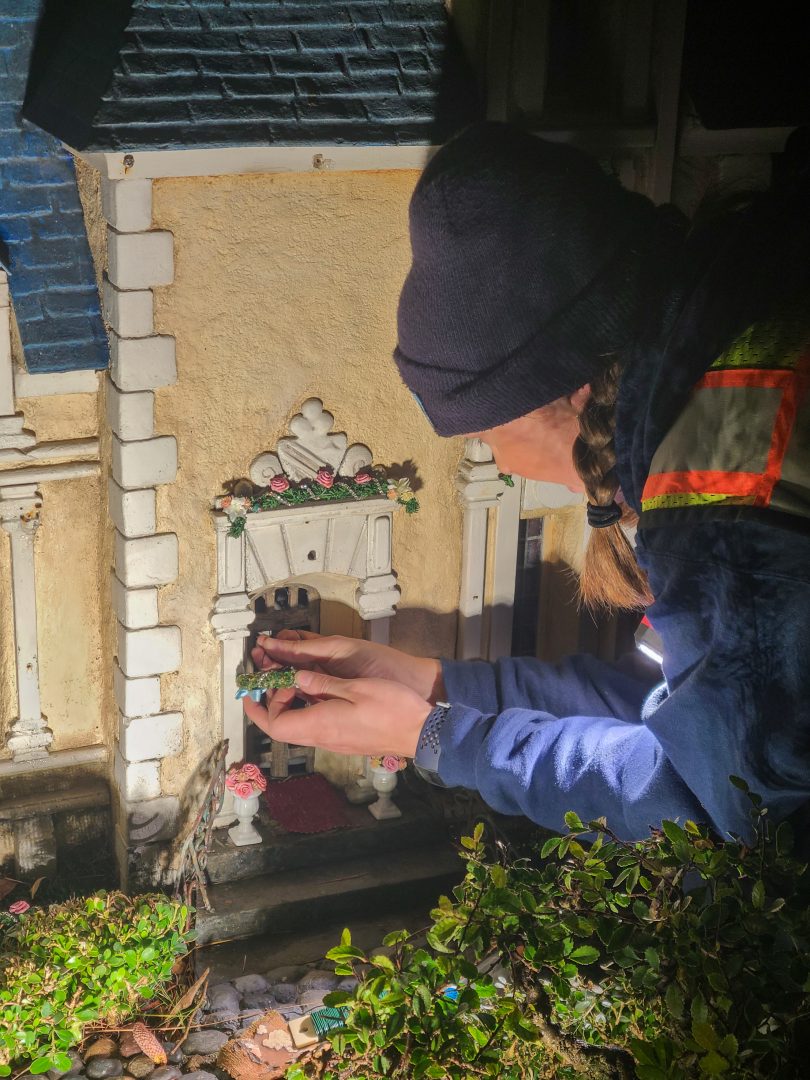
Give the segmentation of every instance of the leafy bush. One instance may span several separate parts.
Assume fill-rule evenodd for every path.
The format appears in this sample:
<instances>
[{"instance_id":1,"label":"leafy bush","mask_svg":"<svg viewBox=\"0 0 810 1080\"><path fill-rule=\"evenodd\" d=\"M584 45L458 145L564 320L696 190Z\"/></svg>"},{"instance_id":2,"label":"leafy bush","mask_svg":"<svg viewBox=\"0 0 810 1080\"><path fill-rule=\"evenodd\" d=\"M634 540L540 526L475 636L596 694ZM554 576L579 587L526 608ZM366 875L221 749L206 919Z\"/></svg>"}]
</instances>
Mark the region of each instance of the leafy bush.
<instances>
[{"instance_id":1,"label":"leafy bush","mask_svg":"<svg viewBox=\"0 0 810 1080\"><path fill-rule=\"evenodd\" d=\"M795 1078L807 1075L806 1050L810 1043L810 914L806 866L791 856L792 836L786 823L770 834L759 797L750 795L758 835L754 847L719 841L693 823L663 822L663 830L636 844L619 841L602 819L584 825L574 813L566 816L569 834L546 841L538 858L494 861L487 856L480 826L465 840L466 877L451 899L441 898L423 948L402 931L384 939L390 954L368 957L352 946L349 932L329 954L339 973L359 975L360 984L354 994L331 994L326 1003L349 1005L346 1029L332 1037L331 1051L290 1067L287 1078L422 1077L450 1080L472 1077L602 1077L676 1080L724 1075L740 1080L766 1077ZM506 976L498 986L496 964Z\"/></svg>"},{"instance_id":2,"label":"leafy bush","mask_svg":"<svg viewBox=\"0 0 810 1080\"><path fill-rule=\"evenodd\" d=\"M157 894L131 898L119 893L100 894L29 912L13 922L8 915L0 929L0 1076L9 1075L12 1063L26 1067L33 1074L71 1066L66 1051L80 1041L85 1024L98 1021L113 1028L134 1014L150 999L159 997L170 980L176 959L186 953L194 933L188 929L189 908Z\"/></svg>"}]
</instances>

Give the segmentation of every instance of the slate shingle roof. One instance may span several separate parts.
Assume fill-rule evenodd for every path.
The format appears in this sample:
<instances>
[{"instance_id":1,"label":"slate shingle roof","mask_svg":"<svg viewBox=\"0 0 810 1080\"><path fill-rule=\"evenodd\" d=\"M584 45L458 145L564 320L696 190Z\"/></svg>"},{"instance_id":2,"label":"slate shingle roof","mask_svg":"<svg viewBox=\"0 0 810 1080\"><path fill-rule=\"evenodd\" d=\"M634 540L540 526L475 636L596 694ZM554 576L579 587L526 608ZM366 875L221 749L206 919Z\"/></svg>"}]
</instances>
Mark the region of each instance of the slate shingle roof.
<instances>
[{"instance_id":1,"label":"slate shingle roof","mask_svg":"<svg viewBox=\"0 0 810 1080\"><path fill-rule=\"evenodd\" d=\"M43 0L0 0L0 259L8 267L10 291L28 370L38 372L104 368L108 361L108 347L72 159L57 141L21 118L20 111L25 91L36 26Z\"/></svg>"},{"instance_id":2,"label":"slate shingle roof","mask_svg":"<svg viewBox=\"0 0 810 1080\"><path fill-rule=\"evenodd\" d=\"M442 0L136 0L131 5L120 0L80 0L66 30L52 30L48 57L37 74L25 111L27 116L78 150L131 150L211 146L351 144L439 144L479 111L474 83L450 30Z\"/></svg>"}]
</instances>

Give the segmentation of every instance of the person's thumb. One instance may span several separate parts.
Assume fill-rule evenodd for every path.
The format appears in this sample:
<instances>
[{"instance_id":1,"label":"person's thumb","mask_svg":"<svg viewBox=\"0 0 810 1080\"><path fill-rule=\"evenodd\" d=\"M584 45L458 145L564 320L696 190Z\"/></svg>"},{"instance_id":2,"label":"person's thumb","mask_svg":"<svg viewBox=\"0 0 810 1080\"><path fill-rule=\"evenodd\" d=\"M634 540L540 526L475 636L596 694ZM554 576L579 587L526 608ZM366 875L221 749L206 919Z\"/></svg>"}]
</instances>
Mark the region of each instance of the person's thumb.
<instances>
[{"instance_id":1,"label":"person's thumb","mask_svg":"<svg viewBox=\"0 0 810 1080\"><path fill-rule=\"evenodd\" d=\"M279 662L291 664L322 661L328 659L330 654L329 649L326 645L325 639L318 637L302 640L294 640L263 636L258 640L261 647L267 655Z\"/></svg>"},{"instance_id":2,"label":"person's thumb","mask_svg":"<svg viewBox=\"0 0 810 1080\"><path fill-rule=\"evenodd\" d=\"M352 681L341 679L318 672L306 670L300 670L296 672L295 686L308 696L320 698L337 698L345 700L352 700Z\"/></svg>"}]
</instances>

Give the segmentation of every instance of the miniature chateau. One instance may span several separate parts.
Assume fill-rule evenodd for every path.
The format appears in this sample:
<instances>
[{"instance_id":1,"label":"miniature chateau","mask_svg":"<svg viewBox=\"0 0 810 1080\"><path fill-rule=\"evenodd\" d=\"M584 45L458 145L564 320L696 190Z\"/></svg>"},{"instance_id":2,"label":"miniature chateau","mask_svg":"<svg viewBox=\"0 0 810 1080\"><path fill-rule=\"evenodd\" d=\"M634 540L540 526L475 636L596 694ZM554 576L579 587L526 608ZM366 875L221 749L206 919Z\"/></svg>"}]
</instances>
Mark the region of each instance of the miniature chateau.
<instances>
[{"instance_id":1,"label":"miniature chateau","mask_svg":"<svg viewBox=\"0 0 810 1080\"><path fill-rule=\"evenodd\" d=\"M483 112L593 149L626 186L691 210L707 184L744 175L762 185L791 128L704 128L682 88L683 3L600 4L614 32L589 43L611 59L588 101L576 68L548 65L550 5L499 1L495 20L485 0L353 0L352 4L266 0L77 0L67 15L41 0L4 7L0 100L0 575L6 599L0 614L0 869L27 881L83 865L132 889L174 883L210 851L211 908L204 938L315 918L314 897L326 897L333 915L363 895L392 896L419 887L430 897L456 868L441 825L463 796L440 797L378 763L272 742L245 724L236 685L258 633L288 628L363 636L423 655L493 659L513 651L553 658L581 648L613 656L618 627L580 617L571 580L586 537L580 498L548 484L503 481L485 445L435 437L391 363L398 293L409 268L408 202L433 148ZM224 771L243 760L260 768L271 795L308 778L336 797L348 824L322 838L279 828L264 791L242 847L228 839L238 817Z\"/></svg>"}]
</instances>

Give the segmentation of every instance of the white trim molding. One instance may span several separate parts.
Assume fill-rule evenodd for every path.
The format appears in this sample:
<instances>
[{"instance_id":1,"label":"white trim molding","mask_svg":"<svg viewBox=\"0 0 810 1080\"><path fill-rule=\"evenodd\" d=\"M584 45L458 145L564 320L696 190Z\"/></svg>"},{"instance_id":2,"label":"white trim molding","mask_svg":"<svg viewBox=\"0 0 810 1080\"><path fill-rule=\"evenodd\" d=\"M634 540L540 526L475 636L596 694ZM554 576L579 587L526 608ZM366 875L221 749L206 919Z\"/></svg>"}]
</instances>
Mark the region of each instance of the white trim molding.
<instances>
[{"instance_id":1,"label":"white trim molding","mask_svg":"<svg viewBox=\"0 0 810 1080\"><path fill-rule=\"evenodd\" d=\"M156 434L154 421L155 389L176 382L174 337L154 333L152 288L171 284L174 274L172 233L152 229L152 182L142 174L107 169L102 154L90 162L101 169L102 210L108 225L109 271L102 286L104 317L111 330L111 366L105 380L105 415L112 441L111 476L108 485L108 513L116 529L111 584L114 610L118 620L114 691L119 716L113 768L121 809L120 820L127 844L134 840L133 822L152 816L161 823L176 817L178 799L164 796L161 784L161 760L181 752L183 744L183 714L162 708L159 675L179 669L182 659L180 628L159 622L158 589L178 578L177 536L173 533L158 535L155 514L156 487L174 482L178 467L176 438ZM162 826L147 839L155 839Z\"/></svg>"},{"instance_id":2,"label":"white trim molding","mask_svg":"<svg viewBox=\"0 0 810 1080\"><path fill-rule=\"evenodd\" d=\"M422 170L439 147L423 145L384 146L311 145L307 146L260 146L146 151L82 152L66 146L73 155L80 157L100 172L106 180L142 181L168 177L212 176L253 173L273 173L339 171ZM134 206L131 214L133 221L138 211ZM113 200L109 197L104 206L109 207Z\"/></svg>"}]
</instances>

